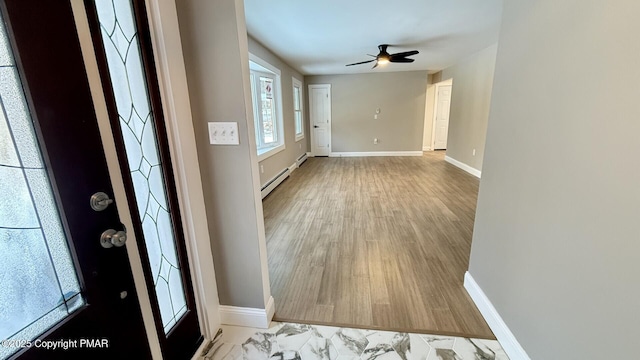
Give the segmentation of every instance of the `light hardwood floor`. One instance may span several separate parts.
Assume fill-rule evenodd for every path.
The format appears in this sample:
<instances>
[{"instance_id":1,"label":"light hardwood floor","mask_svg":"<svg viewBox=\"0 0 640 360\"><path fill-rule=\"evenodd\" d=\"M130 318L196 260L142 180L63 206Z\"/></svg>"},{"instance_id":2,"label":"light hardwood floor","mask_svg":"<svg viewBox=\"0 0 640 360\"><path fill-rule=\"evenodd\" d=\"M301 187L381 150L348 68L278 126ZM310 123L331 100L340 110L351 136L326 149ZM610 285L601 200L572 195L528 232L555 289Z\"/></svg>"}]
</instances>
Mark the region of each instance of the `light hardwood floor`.
<instances>
[{"instance_id":1,"label":"light hardwood floor","mask_svg":"<svg viewBox=\"0 0 640 360\"><path fill-rule=\"evenodd\" d=\"M276 304L276 320L425 332L485 338L495 338L463 287L463 277L468 265L479 180L444 161L444 152L428 152L418 157L310 158L263 201L271 288Z\"/></svg>"}]
</instances>

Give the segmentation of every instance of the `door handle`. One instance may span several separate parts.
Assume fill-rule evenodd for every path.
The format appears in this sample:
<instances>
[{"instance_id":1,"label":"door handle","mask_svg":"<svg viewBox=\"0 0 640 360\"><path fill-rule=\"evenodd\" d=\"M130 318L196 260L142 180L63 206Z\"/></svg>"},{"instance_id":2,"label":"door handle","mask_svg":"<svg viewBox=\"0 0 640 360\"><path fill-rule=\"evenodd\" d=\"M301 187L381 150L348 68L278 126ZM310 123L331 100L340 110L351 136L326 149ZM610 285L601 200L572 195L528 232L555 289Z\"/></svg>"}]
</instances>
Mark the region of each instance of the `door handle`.
<instances>
[{"instance_id":1,"label":"door handle","mask_svg":"<svg viewBox=\"0 0 640 360\"><path fill-rule=\"evenodd\" d=\"M125 245L127 238L126 231L117 231L112 229L108 229L101 234L100 240L100 244L105 248L110 248L114 246L117 247L121 247Z\"/></svg>"},{"instance_id":2,"label":"door handle","mask_svg":"<svg viewBox=\"0 0 640 360\"><path fill-rule=\"evenodd\" d=\"M314 128L319 128L319 126L318 125L314 125Z\"/></svg>"}]
</instances>

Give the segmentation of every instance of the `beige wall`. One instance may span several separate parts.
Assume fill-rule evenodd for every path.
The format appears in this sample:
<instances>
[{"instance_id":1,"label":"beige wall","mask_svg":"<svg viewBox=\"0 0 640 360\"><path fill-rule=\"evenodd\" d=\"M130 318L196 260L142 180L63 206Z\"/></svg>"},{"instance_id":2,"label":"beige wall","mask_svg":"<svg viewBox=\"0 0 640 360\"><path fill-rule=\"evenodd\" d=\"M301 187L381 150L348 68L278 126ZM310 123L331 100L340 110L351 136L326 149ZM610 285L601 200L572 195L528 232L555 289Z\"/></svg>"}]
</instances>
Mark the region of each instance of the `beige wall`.
<instances>
[{"instance_id":1,"label":"beige wall","mask_svg":"<svg viewBox=\"0 0 640 360\"><path fill-rule=\"evenodd\" d=\"M637 163L640 152L640 21L640 1L626 1L538 0L534 1L506 1L498 51L492 102L470 263L470 272L532 359L620 359L637 357L638 321L640 317L640 168Z\"/></svg>"},{"instance_id":2,"label":"beige wall","mask_svg":"<svg viewBox=\"0 0 640 360\"><path fill-rule=\"evenodd\" d=\"M264 172L260 174L261 184L264 184L276 176L284 169L295 163L299 156L307 152L307 129L305 129L305 138L295 142L295 123L293 109L293 90L292 77L294 77L303 83L305 78L265 47L254 39L250 37L248 38L249 52L267 62L281 71L281 78L284 134L286 149L260 162ZM303 86L303 100L307 95L307 90ZM303 119L303 124L307 123L306 119Z\"/></svg>"},{"instance_id":3,"label":"beige wall","mask_svg":"<svg viewBox=\"0 0 640 360\"><path fill-rule=\"evenodd\" d=\"M431 83L434 84L443 81L442 74L442 72L440 71L431 75Z\"/></svg>"},{"instance_id":4,"label":"beige wall","mask_svg":"<svg viewBox=\"0 0 640 360\"><path fill-rule=\"evenodd\" d=\"M312 84L331 84L332 105L332 152L408 151L422 151L422 145L427 77L427 71L410 71L406 72L374 73L349 75L305 76L305 91ZM373 119L377 108L381 108L377 119ZM380 141L376 146L373 142L374 137ZM308 109L308 96L306 96L306 109Z\"/></svg>"},{"instance_id":5,"label":"beige wall","mask_svg":"<svg viewBox=\"0 0 640 360\"><path fill-rule=\"evenodd\" d=\"M269 293L262 206L259 196L259 179L250 95L248 53L243 4L241 0L226 0L210 1L186 0L176 2L190 98L208 222L220 301L222 305L257 308L265 308ZM209 146L207 123L211 121L238 121L239 146Z\"/></svg>"},{"instance_id":6,"label":"beige wall","mask_svg":"<svg viewBox=\"0 0 640 360\"><path fill-rule=\"evenodd\" d=\"M453 79L452 93L448 139L447 144L447 156L478 170L482 170L487 125L489 114L497 46L497 44L491 46L472 55L466 59L450 67L443 70L439 76L443 80ZM473 153L474 148L476 152L474 157Z\"/></svg>"}]
</instances>

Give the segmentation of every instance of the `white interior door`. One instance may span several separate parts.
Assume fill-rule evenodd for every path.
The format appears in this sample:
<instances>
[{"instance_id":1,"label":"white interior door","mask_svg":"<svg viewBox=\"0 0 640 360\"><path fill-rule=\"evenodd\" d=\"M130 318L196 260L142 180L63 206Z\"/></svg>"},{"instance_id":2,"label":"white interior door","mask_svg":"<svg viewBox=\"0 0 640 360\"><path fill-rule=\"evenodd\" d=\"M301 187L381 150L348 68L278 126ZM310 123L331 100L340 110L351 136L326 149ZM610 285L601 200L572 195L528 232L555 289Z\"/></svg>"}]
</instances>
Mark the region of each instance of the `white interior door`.
<instances>
[{"instance_id":1,"label":"white interior door","mask_svg":"<svg viewBox=\"0 0 640 360\"><path fill-rule=\"evenodd\" d=\"M447 148L447 143L449 120L450 111L451 93L452 85L444 85L438 87L436 98L435 135L434 146L434 150L443 150Z\"/></svg>"},{"instance_id":2,"label":"white interior door","mask_svg":"<svg viewBox=\"0 0 640 360\"><path fill-rule=\"evenodd\" d=\"M310 109L311 138L311 151L314 156L329 156L331 149L331 104L330 85L309 85Z\"/></svg>"}]
</instances>

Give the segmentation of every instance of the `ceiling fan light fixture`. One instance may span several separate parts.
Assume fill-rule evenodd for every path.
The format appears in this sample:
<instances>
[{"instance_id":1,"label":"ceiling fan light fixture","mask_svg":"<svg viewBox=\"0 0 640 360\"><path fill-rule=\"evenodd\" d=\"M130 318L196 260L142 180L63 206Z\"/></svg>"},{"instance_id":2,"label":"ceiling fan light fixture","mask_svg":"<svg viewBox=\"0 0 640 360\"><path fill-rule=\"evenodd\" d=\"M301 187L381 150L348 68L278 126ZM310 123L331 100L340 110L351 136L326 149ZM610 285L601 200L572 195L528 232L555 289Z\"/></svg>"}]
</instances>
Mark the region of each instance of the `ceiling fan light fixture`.
<instances>
[{"instance_id":1,"label":"ceiling fan light fixture","mask_svg":"<svg viewBox=\"0 0 640 360\"><path fill-rule=\"evenodd\" d=\"M359 62L348 64L345 66L351 66L364 64L368 63L375 62L373 68L375 68L379 65L383 65L387 64L391 62L398 63L409 63L414 62L414 59L408 58L408 56L412 56L418 54L419 52L418 50L414 50L391 54L387 53L387 47L390 45L383 44L378 46L380 53L376 56L370 55L371 57L375 57L375 59Z\"/></svg>"}]
</instances>

